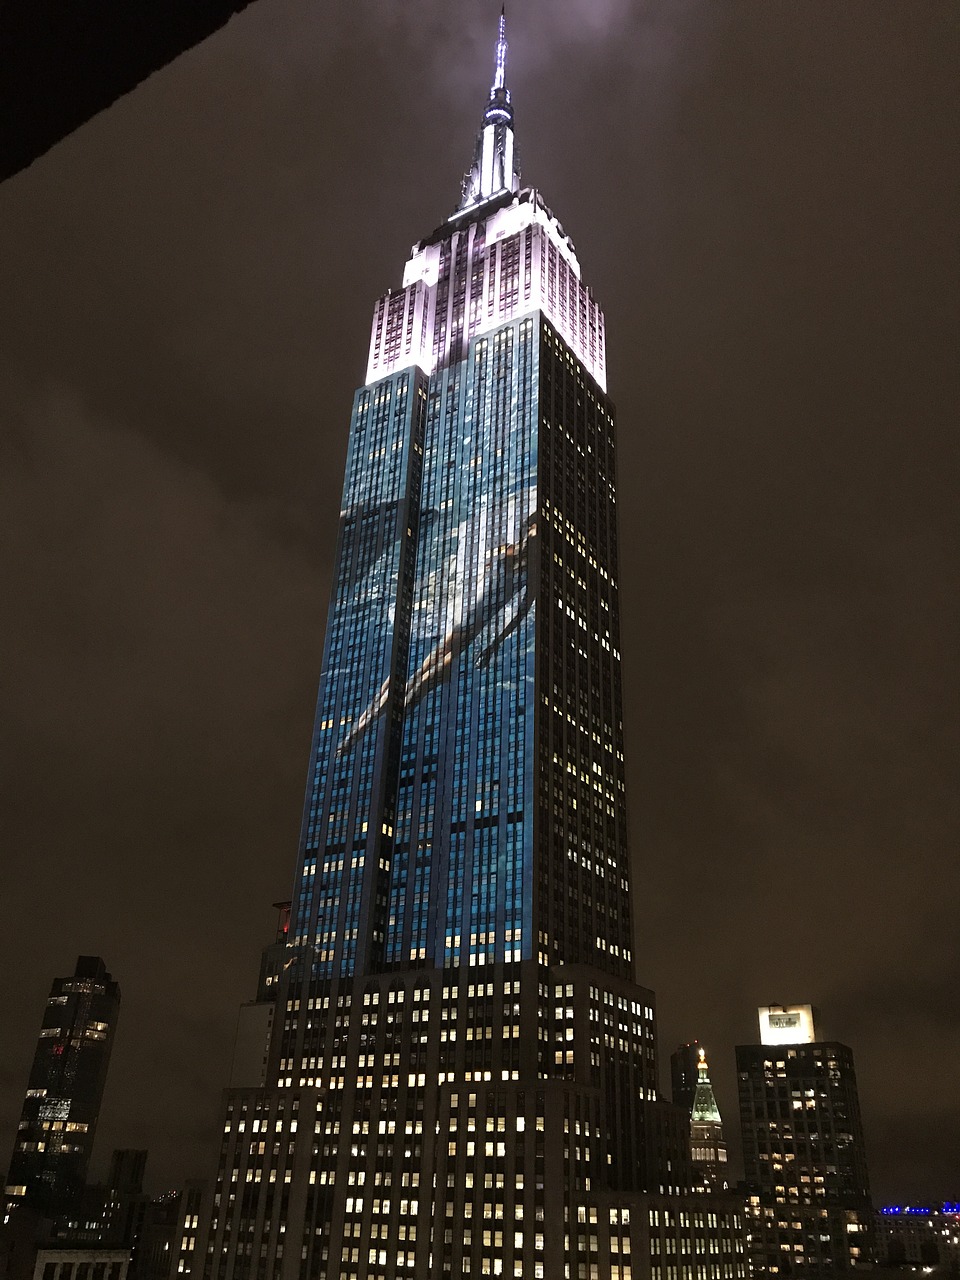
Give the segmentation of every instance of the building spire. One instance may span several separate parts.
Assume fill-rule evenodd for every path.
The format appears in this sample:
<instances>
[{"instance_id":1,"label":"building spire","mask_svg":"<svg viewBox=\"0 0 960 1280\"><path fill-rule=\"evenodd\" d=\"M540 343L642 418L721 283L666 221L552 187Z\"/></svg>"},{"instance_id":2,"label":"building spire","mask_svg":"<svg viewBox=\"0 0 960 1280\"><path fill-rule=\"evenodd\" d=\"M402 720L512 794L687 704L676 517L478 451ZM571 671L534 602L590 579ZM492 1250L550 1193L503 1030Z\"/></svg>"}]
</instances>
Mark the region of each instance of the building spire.
<instances>
[{"instance_id":1,"label":"building spire","mask_svg":"<svg viewBox=\"0 0 960 1280\"><path fill-rule=\"evenodd\" d=\"M698 1078L692 1110L692 1120L693 1124L702 1123L721 1124L721 1118L709 1077L705 1050L701 1047L699 1051Z\"/></svg>"},{"instance_id":2,"label":"building spire","mask_svg":"<svg viewBox=\"0 0 960 1280\"><path fill-rule=\"evenodd\" d=\"M505 17L505 6L502 6L499 24L495 77L492 87L492 92L505 87L505 68L507 47Z\"/></svg>"},{"instance_id":3,"label":"building spire","mask_svg":"<svg viewBox=\"0 0 960 1280\"><path fill-rule=\"evenodd\" d=\"M506 86L506 60L508 46L506 36L505 8L502 8L499 22L494 77L475 148L473 163L464 180L459 212L469 209L507 191L519 191L520 179L514 135L514 119L510 93Z\"/></svg>"}]
</instances>

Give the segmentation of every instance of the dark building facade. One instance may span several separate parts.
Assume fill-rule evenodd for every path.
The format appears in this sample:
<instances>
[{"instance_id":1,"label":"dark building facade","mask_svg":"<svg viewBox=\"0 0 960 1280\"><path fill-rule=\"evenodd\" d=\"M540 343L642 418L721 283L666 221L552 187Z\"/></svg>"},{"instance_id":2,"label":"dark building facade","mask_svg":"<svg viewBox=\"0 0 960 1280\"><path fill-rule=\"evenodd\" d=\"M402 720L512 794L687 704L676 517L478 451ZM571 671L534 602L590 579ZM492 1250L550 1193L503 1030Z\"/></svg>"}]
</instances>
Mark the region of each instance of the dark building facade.
<instances>
[{"instance_id":1,"label":"dark building facade","mask_svg":"<svg viewBox=\"0 0 960 1280\"><path fill-rule=\"evenodd\" d=\"M205 1184L201 1182L189 1182L178 1195L178 1206L177 1223L172 1245L174 1253L167 1275L172 1280L185 1276L199 1275L203 1271L205 1261L201 1245L203 1228L201 1224L204 1219L209 1220L209 1198Z\"/></svg>"},{"instance_id":2,"label":"dark building facade","mask_svg":"<svg viewBox=\"0 0 960 1280\"><path fill-rule=\"evenodd\" d=\"M48 1217L63 1213L79 1201L85 1186L120 1006L120 990L100 957L80 956L73 975L55 980L46 1004L5 1188L8 1206L27 1205Z\"/></svg>"},{"instance_id":3,"label":"dark building facade","mask_svg":"<svg viewBox=\"0 0 960 1280\"><path fill-rule=\"evenodd\" d=\"M752 1261L756 1275L834 1276L874 1260L874 1223L852 1050L836 1041L816 1041L811 1012L806 1005L805 1040L790 1041L794 1030L765 1031L766 1043L736 1047L745 1180L749 1196ZM768 1010L761 1010L761 1027L786 1027L792 1012L775 1005L777 1012L764 1022Z\"/></svg>"},{"instance_id":4,"label":"dark building facade","mask_svg":"<svg viewBox=\"0 0 960 1280\"><path fill-rule=\"evenodd\" d=\"M700 1043L695 1040L678 1047L670 1057L671 1085L671 1094L674 1105L683 1107L688 1113L692 1110L699 1077Z\"/></svg>"},{"instance_id":5,"label":"dark building facade","mask_svg":"<svg viewBox=\"0 0 960 1280\"><path fill-rule=\"evenodd\" d=\"M268 967L278 990L265 1062L258 1050L268 1019L251 1006L223 1113L223 1138L208 1223L198 1244L208 1280L376 1280L483 1275L624 1280L655 1274L650 1255L664 1237L663 1280L676 1280L676 1232L715 1240L714 1277L744 1275L742 1224L731 1204L690 1209L689 1117L657 1096L654 995L635 982L621 713L615 417L606 389L605 325L569 239L537 191L519 180L502 18L494 79L457 210L412 250L400 288L383 295L374 311L366 380L354 400L337 552L285 961Z\"/></svg>"}]
</instances>

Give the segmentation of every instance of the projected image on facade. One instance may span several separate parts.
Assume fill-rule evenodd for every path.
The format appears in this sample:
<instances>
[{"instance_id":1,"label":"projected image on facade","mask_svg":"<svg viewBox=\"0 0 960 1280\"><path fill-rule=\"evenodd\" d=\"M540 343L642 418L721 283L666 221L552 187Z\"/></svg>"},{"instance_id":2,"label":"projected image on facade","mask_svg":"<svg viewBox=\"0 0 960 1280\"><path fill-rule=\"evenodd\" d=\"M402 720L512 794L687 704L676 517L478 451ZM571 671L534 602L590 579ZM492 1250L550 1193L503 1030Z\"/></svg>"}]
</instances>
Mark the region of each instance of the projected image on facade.
<instances>
[{"instance_id":1,"label":"projected image on facade","mask_svg":"<svg viewBox=\"0 0 960 1280\"><path fill-rule=\"evenodd\" d=\"M478 524L473 519L461 521L451 541L456 550L448 553L442 570L433 569L415 587L418 597L440 625L453 614L452 624L416 670L410 672L403 688L403 706L408 711L437 685L450 679L462 656L480 667L488 666L497 648L517 629L536 595L536 576L528 570L534 552L537 525L535 493L528 500L526 517L519 513L513 500L499 519L482 509ZM381 716L390 699L393 681L388 675L376 697L344 735L337 748L338 754L351 749ZM375 580L380 561L365 576ZM439 513L429 513L438 524Z\"/></svg>"}]
</instances>

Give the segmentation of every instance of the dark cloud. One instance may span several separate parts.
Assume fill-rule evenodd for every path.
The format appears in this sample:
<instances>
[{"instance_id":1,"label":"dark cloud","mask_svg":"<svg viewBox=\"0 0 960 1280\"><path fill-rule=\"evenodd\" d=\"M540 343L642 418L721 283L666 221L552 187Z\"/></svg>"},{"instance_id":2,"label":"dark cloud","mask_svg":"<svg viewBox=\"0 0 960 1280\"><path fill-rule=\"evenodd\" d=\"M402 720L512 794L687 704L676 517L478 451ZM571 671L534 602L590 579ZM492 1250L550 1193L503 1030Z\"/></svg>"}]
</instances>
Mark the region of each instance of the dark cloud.
<instances>
[{"instance_id":1,"label":"dark cloud","mask_svg":"<svg viewBox=\"0 0 960 1280\"><path fill-rule=\"evenodd\" d=\"M511 14L512 77L525 170L562 217L608 316L611 389L620 407L624 631L640 977L658 990L664 1048L695 1035L709 1044L722 1108L735 1127L734 1042L753 1039L756 1004L801 998L821 1005L825 1032L855 1046L876 1188L881 1196L956 1194L953 1155L960 1143L950 1066L958 1051L957 978L956 605L957 23L954 5L702 3L530 2ZM272 901L290 888L352 389L363 377L371 303L399 277L408 246L452 209L486 88L495 5L261 2L0 189L0 381L5 427L0 479L5 852L3 1025L11 1029L0 1073L0 1131L10 1142L45 987L81 951L101 951L125 988L123 1016L100 1145L150 1145L156 1183L202 1172L239 1001L250 996Z\"/></svg>"}]
</instances>

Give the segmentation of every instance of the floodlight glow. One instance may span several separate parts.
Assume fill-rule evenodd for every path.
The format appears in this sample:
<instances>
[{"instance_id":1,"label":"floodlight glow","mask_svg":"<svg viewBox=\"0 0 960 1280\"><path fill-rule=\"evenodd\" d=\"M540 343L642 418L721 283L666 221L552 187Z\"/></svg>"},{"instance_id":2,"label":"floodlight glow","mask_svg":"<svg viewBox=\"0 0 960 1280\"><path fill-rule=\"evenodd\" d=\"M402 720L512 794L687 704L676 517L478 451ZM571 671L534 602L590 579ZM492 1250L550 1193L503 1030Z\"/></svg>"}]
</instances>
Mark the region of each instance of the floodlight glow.
<instances>
[{"instance_id":1,"label":"floodlight glow","mask_svg":"<svg viewBox=\"0 0 960 1280\"><path fill-rule=\"evenodd\" d=\"M772 1005L760 1007L758 1011L761 1043L765 1045L780 1045L810 1043L816 1040L813 1008L809 1005L794 1005L790 1006Z\"/></svg>"}]
</instances>

